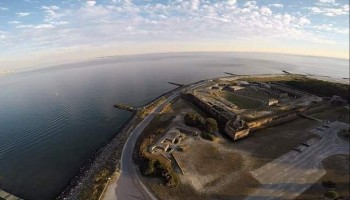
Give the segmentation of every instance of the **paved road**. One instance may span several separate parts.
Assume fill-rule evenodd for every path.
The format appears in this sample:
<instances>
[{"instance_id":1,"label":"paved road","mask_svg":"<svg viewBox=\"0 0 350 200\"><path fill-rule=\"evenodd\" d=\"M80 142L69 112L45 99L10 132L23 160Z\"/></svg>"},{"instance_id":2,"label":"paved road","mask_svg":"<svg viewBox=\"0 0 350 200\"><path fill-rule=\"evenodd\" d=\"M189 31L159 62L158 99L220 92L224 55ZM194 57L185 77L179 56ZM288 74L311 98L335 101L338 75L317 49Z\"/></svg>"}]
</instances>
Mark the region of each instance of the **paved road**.
<instances>
[{"instance_id":1,"label":"paved road","mask_svg":"<svg viewBox=\"0 0 350 200\"><path fill-rule=\"evenodd\" d=\"M163 108L170 102L175 98L179 96L181 91L175 90L171 96L167 98L167 100L157 107L140 123L138 125L131 133L129 137L124 146L121 158L121 173L117 181L109 185L105 192L103 199L106 200L119 200L140 199L144 200L151 199L157 199L140 180L139 177L139 172L137 168L132 161L132 155L134 147L136 143L137 139L144 129ZM188 87L192 89L196 87L201 86L207 82L202 82L192 85Z\"/></svg>"},{"instance_id":2,"label":"paved road","mask_svg":"<svg viewBox=\"0 0 350 200\"><path fill-rule=\"evenodd\" d=\"M349 124L338 122L334 122L329 125L330 128L322 130L314 129L313 133L320 135L323 139L311 139L307 142L311 145L310 147L300 146L303 152L301 153L294 151L290 152L271 162L252 172L252 175L263 185L245 200L270 200L274 199L281 200L293 199L310 187L315 182L321 178L326 172L322 165L321 161L331 155L340 154L349 154L349 142L341 139L337 136L338 130L349 126Z\"/></svg>"},{"instance_id":3,"label":"paved road","mask_svg":"<svg viewBox=\"0 0 350 200\"><path fill-rule=\"evenodd\" d=\"M132 159L133 150L136 143L137 139L144 129L161 110L171 101L180 94L178 90L172 94L166 101L156 108L133 130L124 146L121 159L121 174L118 179L116 183L110 185L107 189L103 200L115 200L144 199L156 199L153 195L143 184L138 177L138 172L135 165L133 164Z\"/></svg>"}]
</instances>

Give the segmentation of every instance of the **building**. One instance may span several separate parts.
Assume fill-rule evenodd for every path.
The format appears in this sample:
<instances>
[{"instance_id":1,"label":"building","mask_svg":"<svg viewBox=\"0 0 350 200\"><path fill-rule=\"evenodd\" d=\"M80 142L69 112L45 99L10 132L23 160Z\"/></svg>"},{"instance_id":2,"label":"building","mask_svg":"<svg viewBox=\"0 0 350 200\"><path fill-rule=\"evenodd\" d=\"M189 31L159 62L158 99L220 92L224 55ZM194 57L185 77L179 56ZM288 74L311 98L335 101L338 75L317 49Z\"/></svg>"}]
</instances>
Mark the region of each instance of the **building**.
<instances>
[{"instance_id":1,"label":"building","mask_svg":"<svg viewBox=\"0 0 350 200\"><path fill-rule=\"evenodd\" d=\"M242 86L249 86L250 85L249 82L245 81L237 81L237 85Z\"/></svg>"},{"instance_id":2,"label":"building","mask_svg":"<svg viewBox=\"0 0 350 200\"><path fill-rule=\"evenodd\" d=\"M278 104L278 100L276 99L269 99L268 102L268 106L278 105L276 104Z\"/></svg>"},{"instance_id":3,"label":"building","mask_svg":"<svg viewBox=\"0 0 350 200\"><path fill-rule=\"evenodd\" d=\"M227 90L234 92L236 91L245 89L245 87L237 86L239 85L235 85L233 86L229 86L228 85Z\"/></svg>"}]
</instances>

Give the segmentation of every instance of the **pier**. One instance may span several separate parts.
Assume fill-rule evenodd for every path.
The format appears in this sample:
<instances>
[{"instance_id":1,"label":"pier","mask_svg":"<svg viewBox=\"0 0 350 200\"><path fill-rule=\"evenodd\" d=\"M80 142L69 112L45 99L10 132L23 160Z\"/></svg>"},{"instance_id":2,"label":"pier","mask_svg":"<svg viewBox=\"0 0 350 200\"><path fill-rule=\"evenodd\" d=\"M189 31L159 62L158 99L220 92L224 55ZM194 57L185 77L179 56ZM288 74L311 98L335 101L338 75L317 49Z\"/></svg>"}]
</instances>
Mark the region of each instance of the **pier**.
<instances>
[{"instance_id":1,"label":"pier","mask_svg":"<svg viewBox=\"0 0 350 200\"><path fill-rule=\"evenodd\" d=\"M183 84L172 82L167 82L170 84L175 85L181 87L185 85Z\"/></svg>"},{"instance_id":2,"label":"pier","mask_svg":"<svg viewBox=\"0 0 350 200\"><path fill-rule=\"evenodd\" d=\"M140 110L136 107L125 104L118 103L120 104L116 104L112 107L116 107L114 108L125 110L130 112L134 112Z\"/></svg>"},{"instance_id":3,"label":"pier","mask_svg":"<svg viewBox=\"0 0 350 200\"><path fill-rule=\"evenodd\" d=\"M289 71L282 70L282 72L286 74L291 75L293 73L287 72Z\"/></svg>"},{"instance_id":4,"label":"pier","mask_svg":"<svg viewBox=\"0 0 350 200\"><path fill-rule=\"evenodd\" d=\"M224 72L225 74L233 76L238 76L240 75L228 72Z\"/></svg>"}]
</instances>

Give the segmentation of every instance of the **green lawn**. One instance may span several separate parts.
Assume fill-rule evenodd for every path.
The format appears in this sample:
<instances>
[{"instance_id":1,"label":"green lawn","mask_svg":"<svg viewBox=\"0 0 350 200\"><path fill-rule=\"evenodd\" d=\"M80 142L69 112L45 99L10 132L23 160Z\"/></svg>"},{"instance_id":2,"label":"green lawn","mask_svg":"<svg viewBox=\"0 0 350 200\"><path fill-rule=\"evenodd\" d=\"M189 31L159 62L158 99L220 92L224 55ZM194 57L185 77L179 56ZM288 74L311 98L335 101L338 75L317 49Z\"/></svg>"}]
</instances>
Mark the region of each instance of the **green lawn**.
<instances>
[{"instance_id":1,"label":"green lawn","mask_svg":"<svg viewBox=\"0 0 350 200\"><path fill-rule=\"evenodd\" d=\"M349 110L344 107L334 107L329 109L328 109L322 112L311 115L314 117L322 120L337 121L348 123L349 123L350 118L349 117Z\"/></svg>"},{"instance_id":2,"label":"green lawn","mask_svg":"<svg viewBox=\"0 0 350 200\"><path fill-rule=\"evenodd\" d=\"M253 99L247 98L243 96L240 96L230 92L220 92L218 95L227 100L233 103L234 104L238 107L242 109L253 109L261 106L262 104L261 102Z\"/></svg>"}]
</instances>

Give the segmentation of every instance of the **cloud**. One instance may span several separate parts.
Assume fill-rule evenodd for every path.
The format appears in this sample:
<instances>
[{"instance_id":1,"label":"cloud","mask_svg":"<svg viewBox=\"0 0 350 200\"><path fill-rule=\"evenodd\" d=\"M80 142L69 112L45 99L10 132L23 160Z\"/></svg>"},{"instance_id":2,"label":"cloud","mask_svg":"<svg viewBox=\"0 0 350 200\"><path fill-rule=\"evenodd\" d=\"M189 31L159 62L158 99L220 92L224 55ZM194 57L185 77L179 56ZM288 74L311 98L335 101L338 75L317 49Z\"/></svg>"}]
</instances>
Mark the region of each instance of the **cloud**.
<instances>
[{"instance_id":1,"label":"cloud","mask_svg":"<svg viewBox=\"0 0 350 200\"><path fill-rule=\"evenodd\" d=\"M264 6L260 8L260 11L262 15L268 16L272 15L272 12L270 8Z\"/></svg>"},{"instance_id":2,"label":"cloud","mask_svg":"<svg viewBox=\"0 0 350 200\"><path fill-rule=\"evenodd\" d=\"M283 8L284 7L283 4L280 4L277 3L273 4L269 4L269 6L279 8Z\"/></svg>"},{"instance_id":3,"label":"cloud","mask_svg":"<svg viewBox=\"0 0 350 200\"><path fill-rule=\"evenodd\" d=\"M235 0L228 0L227 3L228 5L232 6L236 4L238 2Z\"/></svg>"},{"instance_id":4,"label":"cloud","mask_svg":"<svg viewBox=\"0 0 350 200\"><path fill-rule=\"evenodd\" d=\"M323 7L312 7L308 9L314 14L322 14L328 16L334 16L345 15L349 15L349 5L345 5L340 7L335 8Z\"/></svg>"},{"instance_id":5,"label":"cloud","mask_svg":"<svg viewBox=\"0 0 350 200\"><path fill-rule=\"evenodd\" d=\"M92 1L90 0L86 2L86 5L91 7L95 6L96 2L97 1Z\"/></svg>"},{"instance_id":6,"label":"cloud","mask_svg":"<svg viewBox=\"0 0 350 200\"><path fill-rule=\"evenodd\" d=\"M340 34L349 35L349 28L338 28L333 26L335 25L331 24L324 24L320 25L317 25L313 26L313 28L318 30L331 32L334 33Z\"/></svg>"},{"instance_id":7,"label":"cloud","mask_svg":"<svg viewBox=\"0 0 350 200\"><path fill-rule=\"evenodd\" d=\"M10 10L8 8L4 7L0 7L0 11L5 11Z\"/></svg>"},{"instance_id":8,"label":"cloud","mask_svg":"<svg viewBox=\"0 0 350 200\"><path fill-rule=\"evenodd\" d=\"M15 14L19 17L25 17L30 15L30 13L26 12L19 12Z\"/></svg>"},{"instance_id":9,"label":"cloud","mask_svg":"<svg viewBox=\"0 0 350 200\"><path fill-rule=\"evenodd\" d=\"M52 24L39 24L37 25L20 25L16 26L16 28L21 29L45 29L52 28L56 27Z\"/></svg>"},{"instance_id":10,"label":"cloud","mask_svg":"<svg viewBox=\"0 0 350 200\"><path fill-rule=\"evenodd\" d=\"M336 3L335 0L319 0L318 3L323 4L335 4Z\"/></svg>"},{"instance_id":11,"label":"cloud","mask_svg":"<svg viewBox=\"0 0 350 200\"><path fill-rule=\"evenodd\" d=\"M310 20L305 17L301 17L299 20L299 24L302 25L302 26L311 24Z\"/></svg>"},{"instance_id":12,"label":"cloud","mask_svg":"<svg viewBox=\"0 0 350 200\"><path fill-rule=\"evenodd\" d=\"M191 5L191 9L194 10L198 10L200 3L200 1L198 0L192 0Z\"/></svg>"},{"instance_id":13,"label":"cloud","mask_svg":"<svg viewBox=\"0 0 350 200\"><path fill-rule=\"evenodd\" d=\"M44 10L45 16L44 22L45 20L45 22L49 22L53 20L56 20L60 18L65 15L62 13L58 13L58 12L60 9L60 7L53 5L51 6L42 6L41 9Z\"/></svg>"},{"instance_id":14,"label":"cloud","mask_svg":"<svg viewBox=\"0 0 350 200\"><path fill-rule=\"evenodd\" d=\"M15 21L8 21L8 24L20 24L22 22L17 21L13 20Z\"/></svg>"},{"instance_id":15,"label":"cloud","mask_svg":"<svg viewBox=\"0 0 350 200\"><path fill-rule=\"evenodd\" d=\"M115 45L128 42L140 43L147 42L169 41L173 42L182 41L230 41L235 40L240 41L244 40L255 41L301 41L311 43L331 44L335 42L320 32L323 27L314 27L315 20L306 13L296 12L289 12L283 9L272 9L276 8L283 8L282 4L271 4L261 5L254 1L237 2L233 0L212 2L207 0L180 0L157 3L146 1L141 4L128 0L116 0L96 5L96 1L84 1L76 7L68 7L51 5L41 6L44 16L35 24L16 24L17 31L13 36L5 38L11 48L30 48L32 51L53 48L87 47L92 46ZM334 30L334 33L343 34L344 30ZM323 9L328 7L319 7Z\"/></svg>"}]
</instances>

